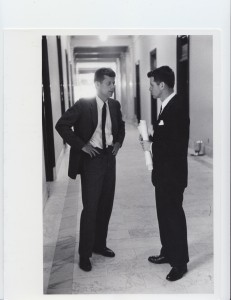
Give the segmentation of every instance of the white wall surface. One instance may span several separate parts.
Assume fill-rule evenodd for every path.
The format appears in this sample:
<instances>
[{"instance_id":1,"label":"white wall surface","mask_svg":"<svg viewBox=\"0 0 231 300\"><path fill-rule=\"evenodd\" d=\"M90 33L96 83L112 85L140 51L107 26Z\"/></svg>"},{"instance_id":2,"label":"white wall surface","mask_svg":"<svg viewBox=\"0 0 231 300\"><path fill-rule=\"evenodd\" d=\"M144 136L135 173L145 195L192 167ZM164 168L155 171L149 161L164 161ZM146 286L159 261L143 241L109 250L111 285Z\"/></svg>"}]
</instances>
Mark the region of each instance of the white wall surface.
<instances>
[{"instance_id":1,"label":"white wall surface","mask_svg":"<svg viewBox=\"0 0 231 300\"><path fill-rule=\"evenodd\" d=\"M58 158L62 149L62 140L60 136L55 129L55 125L60 117L61 117L61 110L60 89L59 77L58 58L56 36L47 36L48 54L49 65L50 85L52 107L53 123L54 138L55 154L55 160L56 162Z\"/></svg>"},{"instance_id":2,"label":"white wall surface","mask_svg":"<svg viewBox=\"0 0 231 300\"><path fill-rule=\"evenodd\" d=\"M147 74L150 70L150 52L156 48L157 50L157 67L164 65L168 65L176 72L176 35L157 36L159 35L151 36L135 36L133 45L134 57L134 65L138 60L140 63L140 87L141 109L141 118L146 120L149 125L151 124L151 101L149 88L150 84L149 77L148 79ZM135 83L134 88L135 90Z\"/></svg>"},{"instance_id":3,"label":"white wall surface","mask_svg":"<svg viewBox=\"0 0 231 300\"><path fill-rule=\"evenodd\" d=\"M213 139L213 44L212 36L200 36L194 35L190 37L190 81L190 117L191 121L190 130L190 145L193 146L193 142L197 140L202 140L204 143L206 152L208 155L212 155ZM221 99L214 99L215 101L219 102Z\"/></svg>"}]
</instances>

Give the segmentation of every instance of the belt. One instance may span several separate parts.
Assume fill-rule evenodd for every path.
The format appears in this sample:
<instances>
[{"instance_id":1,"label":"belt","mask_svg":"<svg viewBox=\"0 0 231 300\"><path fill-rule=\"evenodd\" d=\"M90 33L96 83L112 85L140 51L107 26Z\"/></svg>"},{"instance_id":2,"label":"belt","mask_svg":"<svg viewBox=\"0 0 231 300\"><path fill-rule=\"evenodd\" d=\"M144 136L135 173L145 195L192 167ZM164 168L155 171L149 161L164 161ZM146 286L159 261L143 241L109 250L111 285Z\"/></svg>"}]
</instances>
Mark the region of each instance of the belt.
<instances>
[{"instance_id":1,"label":"belt","mask_svg":"<svg viewBox=\"0 0 231 300\"><path fill-rule=\"evenodd\" d=\"M106 147L106 149L103 149L96 147L93 148L95 149L100 153L105 153L110 151L111 152L113 148L113 146L110 146Z\"/></svg>"}]
</instances>

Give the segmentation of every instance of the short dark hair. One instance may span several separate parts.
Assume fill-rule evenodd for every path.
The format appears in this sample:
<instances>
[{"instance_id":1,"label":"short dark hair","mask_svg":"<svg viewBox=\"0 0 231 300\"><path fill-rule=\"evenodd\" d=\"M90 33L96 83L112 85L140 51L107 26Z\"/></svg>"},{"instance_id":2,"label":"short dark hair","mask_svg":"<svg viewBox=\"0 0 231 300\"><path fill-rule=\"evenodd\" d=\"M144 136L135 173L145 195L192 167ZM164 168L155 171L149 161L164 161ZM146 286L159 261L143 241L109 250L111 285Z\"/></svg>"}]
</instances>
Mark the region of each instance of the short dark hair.
<instances>
[{"instance_id":1,"label":"short dark hair","mask_svg":"<svg viewBox=\"0 0 231 300\"><path fill-rule=\"evenodd\" d=\"M102 82L104 79L104 75L111 77L115 77L116 75L114 71L110 68L99 68L101 69L97 69L94 76L94 82L99 81L97 82Z\"/></svg>"},{"instance_id":2,"label":"short dark hair","mask_svg":"<svg viewBox=\"0 0 231 300\"><path fill-rule=\"evenodd\" d=\"M163 82L170 88L173 88L175 83L175 76L173 70L168 66L164 66L157 68L147 73L147 75L150 79L150 77L154 77L154 81L158 83Z\"/></svg>"}]
</instances>

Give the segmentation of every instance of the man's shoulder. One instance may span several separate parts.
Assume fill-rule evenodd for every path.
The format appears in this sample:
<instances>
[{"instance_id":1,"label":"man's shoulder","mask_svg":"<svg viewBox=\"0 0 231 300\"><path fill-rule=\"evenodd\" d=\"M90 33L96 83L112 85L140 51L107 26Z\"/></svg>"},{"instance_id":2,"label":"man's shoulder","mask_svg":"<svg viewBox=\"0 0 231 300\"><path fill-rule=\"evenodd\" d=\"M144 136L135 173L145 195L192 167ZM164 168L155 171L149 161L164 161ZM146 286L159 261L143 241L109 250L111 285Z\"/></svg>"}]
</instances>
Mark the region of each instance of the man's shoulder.
<instances>
[{"instance_id":1,"label":"man's shoulder","mask_svg":"<svg viewBox=\"0 0 231 300\"><path fill-rule=\"evenodd\" d=\"M94 97L92 98L80 98L80 99L76 101L74 105L88 106L95 102L96 102L96 98Z\"/></svg>"},{"instance_id":2,"label":"man's shoulder","mask_svg":"<svg viewBox=\"0 0 231 300\"><path fill-rule=\"evenodd\" d=\"M115 105L120 106L120 102L118 100L111 98L109 98L108 101L110 103L113 105Z\"/></svg>"},{"instance_id":3,"label":"man's shoulder","mask_svg":"<svg viewBox=\"0 0 231 300\"><path fill-rule=\"evenodd\" d=\"M170 101L171 106L170 104L169 107L169 108L173 108L172 109L177 111L182 109L183 108L183 104L182 100L179 96L178 94L175 94L171 100Z\"/></svg>"}]
</instances>

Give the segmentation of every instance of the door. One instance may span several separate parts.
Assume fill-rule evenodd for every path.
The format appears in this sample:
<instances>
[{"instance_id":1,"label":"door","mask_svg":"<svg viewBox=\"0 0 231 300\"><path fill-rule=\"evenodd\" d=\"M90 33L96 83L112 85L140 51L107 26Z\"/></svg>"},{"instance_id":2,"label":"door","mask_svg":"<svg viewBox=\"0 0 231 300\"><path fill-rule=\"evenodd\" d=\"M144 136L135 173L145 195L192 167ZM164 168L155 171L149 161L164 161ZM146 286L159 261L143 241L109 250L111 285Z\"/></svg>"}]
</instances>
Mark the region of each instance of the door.
<instances>
[{"instance_id":1,"label":"door","mask_svg":"<svg viewBox=\"0 0 231 300\"><path fill-rule=\"evenodd\" d=\"M43 135L44 155L45 163L46 181L53 181L54 177L53 170L55 166L55 158L54 139L53 124L52 107L51 100L50 85L49 70L48 55L47 40L45 35L42 38L42 123Z\"/></svg>"},{"instance_id":2,"label":"door","mask_svg":"<svg viewBox=\"0 0 231 300\"><path fill-rule=\"evenodd\" d=\"M153 126L156 123L157 119L157 99L153 98L152 94L151 97L151 122ZM157 68L157 52L155 48L154 50L150 52L150 70L153 70Z\"/></svg>"},{"instance_id":3,"label":"door","mask_svg":"<svg viewBox=\"0 0 231 300\"><path fill-rule=\"evenodd\" d=\"M185 113L189 115L189 36L183 35L181 36L177 36L177 93L184 107Z\"/></svg>"},{"instance_id":4,"label":"door","mask_svg":"<svg viewBox=\"0 0 231 300\"><path fill-rule=\"evenodd\" d=\"M140 122L141 116L141 111L140 94L140 68L139 61L135 66L136 85L136 90L135 107L135 112L138 122Z\"/></svg>"}]
</instances>

